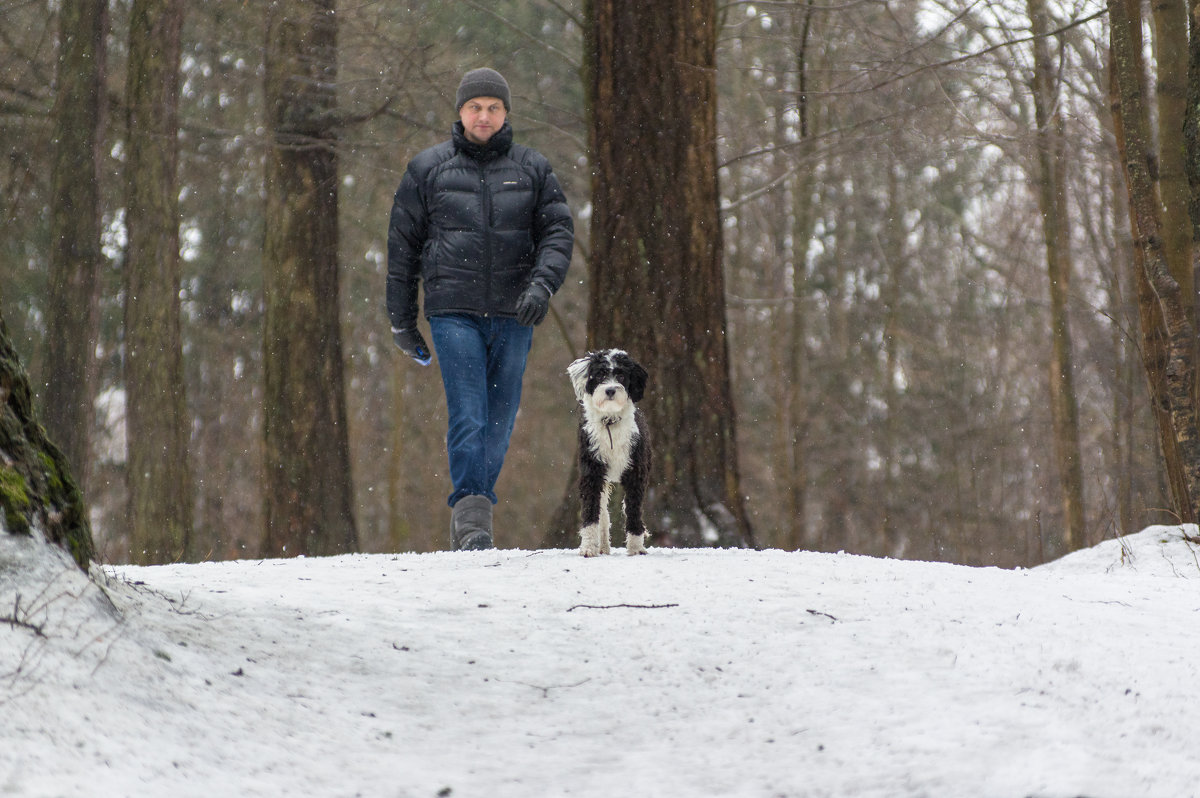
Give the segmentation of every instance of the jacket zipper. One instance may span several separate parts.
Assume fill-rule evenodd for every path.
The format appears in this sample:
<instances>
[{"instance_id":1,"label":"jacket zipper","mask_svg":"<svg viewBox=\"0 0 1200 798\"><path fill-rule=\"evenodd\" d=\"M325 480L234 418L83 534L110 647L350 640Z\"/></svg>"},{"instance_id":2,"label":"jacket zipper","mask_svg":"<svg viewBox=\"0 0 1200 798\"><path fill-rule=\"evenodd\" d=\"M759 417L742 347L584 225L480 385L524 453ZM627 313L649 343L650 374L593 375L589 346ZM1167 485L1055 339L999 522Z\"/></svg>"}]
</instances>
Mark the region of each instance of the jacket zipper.
<instances>
[{"instance_id":1,"label":"jacket zipper","mask_svg":"<svg viewBox=\"0 0 1200 798\"><path fill-rule=\"evenodd\" d=\"M492 238L490 221L491 199L486 180L486 163L479 163L481 188L481 202L483 214L483 223L485 262L484 268L485 290L483 312L484 317L490 316L492 287Z\"/></svg>"}]
</instances>

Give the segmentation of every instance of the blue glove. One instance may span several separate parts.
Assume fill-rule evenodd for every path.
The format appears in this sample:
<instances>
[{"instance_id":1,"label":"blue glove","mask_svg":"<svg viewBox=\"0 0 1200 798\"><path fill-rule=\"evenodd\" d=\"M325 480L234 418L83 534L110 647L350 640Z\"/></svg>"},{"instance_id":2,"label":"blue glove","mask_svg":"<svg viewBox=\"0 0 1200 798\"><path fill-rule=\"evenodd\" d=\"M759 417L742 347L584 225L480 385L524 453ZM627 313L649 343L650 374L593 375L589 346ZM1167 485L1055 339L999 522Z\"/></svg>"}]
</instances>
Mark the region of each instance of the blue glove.
<instances>
[{"instance_id":1,"label":"blue glove","mask_svg":"<svg viewBox=\"0 0 1200 798\"><path fill-rule=\"evenodd\" d=\"M419 330L415 327L400 329L392 328L393 340L398 348L422 366L428 366L431 362L431 354L429 348Z\"/></svg>"},{"instance_id":2,"label":"blue glove","mask_svg":"<svg viewBox=\"0 0 1200 798\"><path fill-rule=\"evenodd\" d=\"M550 296L550 292L540 283L532 283L524 292L518 300L516 307L517 319L523 326L535 326L541 323L548 312Z\"/></svg>"}]
</instances>

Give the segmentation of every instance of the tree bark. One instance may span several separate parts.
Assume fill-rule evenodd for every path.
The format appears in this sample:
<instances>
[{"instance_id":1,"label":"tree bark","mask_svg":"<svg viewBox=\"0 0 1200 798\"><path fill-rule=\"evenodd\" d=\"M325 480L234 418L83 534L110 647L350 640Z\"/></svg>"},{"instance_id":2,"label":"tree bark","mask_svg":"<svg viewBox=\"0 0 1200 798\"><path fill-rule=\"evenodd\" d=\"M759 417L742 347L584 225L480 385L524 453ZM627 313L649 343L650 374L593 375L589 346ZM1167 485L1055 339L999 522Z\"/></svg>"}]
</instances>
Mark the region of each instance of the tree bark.
<instances>
[{"instance_id":1,"label":"tree bark","mask_svg":"<svg viewBox=\"0 0 1200 798\"><path fill-rule=\"evenodd\" d=\"M588 327L590 348L624 347L651 372L651 382L642 407L651 421L656 459L647 509L653 539L663 545L751 545L754 540L739 488L735 415L730 385L717 168L716 83L716 15L715 2L615 0L592 0L586 7L585 86L588 103L593 202Z\"/></svg>"},{"instance_id":2,"label":"tree bark","mask_svg":"<svg viewBox=\"0 0 1200 798\"><path fill-rule=\"evenodd\" d=\"M45 366L45 421L48 433L59 445L84 489L90 461L90 433L94 417L93 400L96 366L94 354L98 328L98 279L101 267L100 163L105 121L106 38L108 25L107 0L65 0L61 8L55 103L53 111L50 218L49 287Z\"/></svg>"},{"instance_id":3,"label":"tree bark","mask_svg":"<svg viewBox=\"0 0 1200 798\"><path fill-rule=\"evenodd\" d=\"M334 0L277 0L268 11L265 87L271 146L267 155L264 266L266 316L264 331L264 416L265 532L262 548L263 556L324 555L357 550L357 535L354 517L340 323L338 243L338 171L336 149L337 18Z\"/></svg>"},{"instance_id":4,"label":"tree bark","mask_svg":"<svg viewBox=\"0 0 1200 798\"><path fill-rule=\"evenodd\" d=\"M126 94L128 130L126 172L126 222L128 241L125 266L125 355L128 515L133 561L142 564L172 562L189 557L193 517L193 500L188 450L190 427L184 380L181 331L178 184L178 119L183 8L181 0L135 0L131 10Z\"/></svg>"},{"instance_id":5,"label":"tree bark","mask_svg":"<svg viewBox=\"0 0 1200 798\"><path fill-rule=\"evenodd\" d=\"M1034 41L1033 95L1037 130L1035 137L1037 198L1041 213L1049 281L1051 349L1049 382L1052 422L1064 526L1062 544L1064 551L1072 551L1086 545L1086 530L1082 462L1079 439L1078 408L1074 385L1072 347L1068 302L1072 269L1070 219L1067 196L1067 146L1055 69L1047 36L1050 26L1044 0L1027 0Z\"/></svg>"},{"instance_id":6,"label":"tree bark","mask_svg":"<svg viewBox=\"0 0 1200 798\"><path fill-rule=\"evenodd\" d=\"M1193 327L1196 323L1195 276L1193 266L1193 232L1189 214L1191 191L1189 187L1185 135L1189 63L1188 16L1184 0L1154 0L1151 4L1154 33L1156 73L1155 86L1158 152L1157 177L1161 203L1163 242L1167 262L1185 300L1185 308Z\"/></svg>"},{"instance_id":7,"label":"tree bark","mask_svg":"<svg viewBox=\"0 0 1200 798\"><path fill-rule=\"evenodd\" d=\"M0 521L9 534L27 534L39 529L49 541L64 548L85 572L95 552L87 512L65 455L49 439L35 414L29 380L10 341L4 320L0 316Z\"/></svg>"},{"instance_id":8,"label":"tree bark","mask_svg":"<svg viewBox=\"0 0 1200 798\"><path fill-rule=\"evenodd\" d=\"M1197 274L1200 270L1200 0L1193 0L1189 4L1190 27L1191 33L1188 43L1186 106L1183 137L1184 141L1185 167L1189 189L1188 210L1192 233L1193 278L1197 280Z\"/></svg>"},{"instance_id":9,"label":"tree bark","mask_svg":"<svg viewBox=\"0 0 1200 798\"><path fill-rule=\"evenodd\" d=\"M808 497L807 440L810 420L807 393L808 378L807 319L810 292L807 280L807 251L814 232L816 216L813 195L815 179L813 169L806 164L797 170L792 187L794 201L792 239L793 265L788 331L785 339L788 355L786 365L785 395L781 413L786 417L787 427L784 441L788 454L787 467L784 473L784 493L787 504L787 525L784 547L792 551L806 547L808 538ZM810 45L814 20L813 0L807 0L803 8L797 8L795 21L797 45L795 63L797 75L796 103L801 144L798 158L811 156L815 123L809 99Z\"/></svg>"},{"instance_id":10,"label":"tree bark","mask_svg":"<svg viewBox=\"0 0 1200 798\"><path fill-rule=\"evenodd\" d=\"M1161 384L1151 384L1151 392L1161 404L1170 429L1163 431L1163 453L1167 460L1173 508L1181 523L1194 523L1197 516L1197 500L1200 496L1200 436L1197 429L1194 394L1195 374L1195 334L1188 308L1192 300L1182 296L1179 282L1173 278L1163 243L1158 193L1151 167L1152 156L1139 46L1140 9L1135 0L1108 0L1113 70L1117 92L1114 108L1123 158L1134 238L1142 256L1142 272L1161 316L1164 353ZM1150 314L1143 308L1143 325ZM1160 333L1143 329L1143 335ZM1178 458L1176 464L1171 462L1172 453ZM1148 369L1152 381L1156 375Z\"/></svg>"}]
</instances>

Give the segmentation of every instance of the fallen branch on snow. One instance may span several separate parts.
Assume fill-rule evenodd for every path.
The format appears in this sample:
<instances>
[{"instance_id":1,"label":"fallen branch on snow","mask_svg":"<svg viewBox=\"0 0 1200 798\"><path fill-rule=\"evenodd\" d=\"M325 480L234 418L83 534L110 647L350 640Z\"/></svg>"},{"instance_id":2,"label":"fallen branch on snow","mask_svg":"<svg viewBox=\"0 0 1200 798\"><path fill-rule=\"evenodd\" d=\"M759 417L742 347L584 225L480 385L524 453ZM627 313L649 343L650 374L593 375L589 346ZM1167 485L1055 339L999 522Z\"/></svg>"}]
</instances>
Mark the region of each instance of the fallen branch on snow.
<instances>
[{"instance_id":1,"label":"fallen branch on snow","mask_svg":"<svg viewBox=\"0 0 1200 798\"><path fill-rule=\"evenodd\" d=\"M21 594L17 593L15 598L13 611L11 615L0 617L0 623L6 623L14 628L18 627L30 630L35 633L36 637L46 638L47 636L44 631L44 625L35 624L22 618L22 613L20 605L21 599ZM23 614L28 618L28 610Z\"/></svg>"},{"instance_id":2,"label":"fallen branch on snow","mask_svg":"<svg viewBox=\"0 0 1200 798\"><path fill-rule=\"evenodd\" d=\"M657 604L653 605L631 604L597 605L580 604L570 607L567 612L582 608L591 609L637 608L640 609L655 609L677 607L678 603L670 604Z\"/></svg>"}]
</instances>

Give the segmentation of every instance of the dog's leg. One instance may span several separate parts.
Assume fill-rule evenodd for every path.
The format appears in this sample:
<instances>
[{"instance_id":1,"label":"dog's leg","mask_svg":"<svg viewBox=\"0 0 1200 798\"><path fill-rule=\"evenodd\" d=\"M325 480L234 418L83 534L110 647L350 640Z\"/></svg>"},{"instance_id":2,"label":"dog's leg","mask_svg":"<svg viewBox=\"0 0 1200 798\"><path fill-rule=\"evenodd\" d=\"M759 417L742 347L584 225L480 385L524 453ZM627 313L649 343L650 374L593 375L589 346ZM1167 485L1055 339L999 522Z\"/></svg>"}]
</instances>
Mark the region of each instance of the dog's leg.
<instances>
[{"instance_id":1,"label":"dog's leg","mask_svg":"<svg viewBox=\"0 0 1200 798\"><path fill-rule=\"evenodd\" d=\"M611 523L609 509L612 487L612 483L606 482L603 489L600 508L599 533L599 538L598 543L602 554L610 554L611 540Z\"/></svg>"},{"instance_id":2,"label":"dog's leg","mask_svg":"<svg viewBox=\"0 0 1200 798\"><path fill-rule=\"evenodd\" d=\"M644 545L644 533L640 535L634 535L627 532L626 537L626 553L631 556L636 555L643 555L648 553Z\"/></svg>"},{"instance_id":3,"label":"dog's leg","mask_svg":"<svg viewBox=\"0 0 1200 798\"><path fill-rule=\"evenodd\" d=\"M626 530L626 551L627 555L647 554L644 543L645 537L645 528L640 517L641 509L639 505L635 510L632 506L627 493L627 497L623 504L627 519ZM636 521L628 520L636 517ZM633 531L640 528L640 532Z\"/></svg>"},{"instance_id":4,"label":"dog's leg","mask_svg":"<svg viewBox=\"0 0 1200 798\"><path fill-rule=\"evenodd\" d=\"M649 451L644 434L636 445L629 467L621 478L624 491L623 507L626 520L626 551L628 555L647 554L644 543L646 531L642 516L644 496L649 474Z\"/></svg>"},{"instance_id":5,"label":"dog's leg","mask_svg":"<svg viewBox=\"0 0 1200 798\"><path fill-rule=\"evenodd\" d=\"M580 530L580 554L586 557L596 556L602 553L600 544L602 514L607 517L607 512L604 506L605 482L602 467L591 458L583 457L580 464L581 469L579 482L580 490L582 526Z\"/></svg>"},{"instance_id":6,"label":"dog's leg","mask_svg":"<svg viewBox=\"0 0 1200 798\"><path fill-rule=\"evenodd\" d=\"M580 554L585 557L599 556L602 552L600 546L600 529L598 524L589 524L582 527L580 531L581 542L580 549Z\"/></svg>"}]
</instances>

